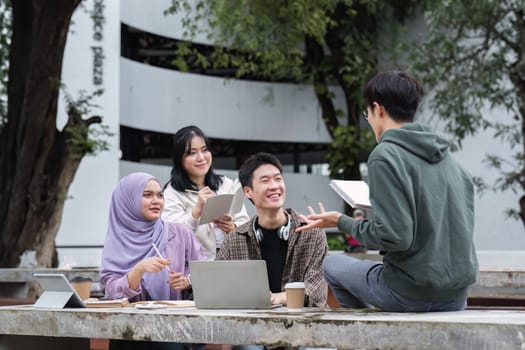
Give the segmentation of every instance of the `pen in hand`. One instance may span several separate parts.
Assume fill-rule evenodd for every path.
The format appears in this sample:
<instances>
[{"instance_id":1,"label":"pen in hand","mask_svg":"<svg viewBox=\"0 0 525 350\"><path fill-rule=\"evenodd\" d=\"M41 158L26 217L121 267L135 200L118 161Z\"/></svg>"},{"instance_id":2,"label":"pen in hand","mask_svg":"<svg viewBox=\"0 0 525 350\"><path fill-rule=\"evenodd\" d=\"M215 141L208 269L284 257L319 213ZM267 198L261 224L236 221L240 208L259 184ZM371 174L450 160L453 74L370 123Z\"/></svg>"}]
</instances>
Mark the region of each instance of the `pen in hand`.
<instances>
[{"instance_id":1,"label":"pen in hand","mask_svg":"<svg viewBox=\"0 0 525 350\"><path fill-rule=\"evenodd\" d=\"M152 247L153 247L156 253L161 259L165 259L161 253L160 251L155 244L156 243L152 243ZM165 265L165 267L169 273L170 270L168 266L169 265Z\"/></svg>"}]
</instances>

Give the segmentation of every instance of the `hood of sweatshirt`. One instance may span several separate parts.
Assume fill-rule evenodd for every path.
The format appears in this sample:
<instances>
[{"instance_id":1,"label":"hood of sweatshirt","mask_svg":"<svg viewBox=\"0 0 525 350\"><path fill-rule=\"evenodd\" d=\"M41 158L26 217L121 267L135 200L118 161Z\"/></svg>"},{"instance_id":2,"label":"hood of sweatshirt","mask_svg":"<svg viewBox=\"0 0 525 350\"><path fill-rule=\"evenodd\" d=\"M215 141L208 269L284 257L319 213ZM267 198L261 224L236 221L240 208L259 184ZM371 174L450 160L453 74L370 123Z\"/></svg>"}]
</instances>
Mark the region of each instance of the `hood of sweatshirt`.
<instances>
[{"instance_id":1,"label":"hood of sweatshirt","mask_svg":"<svg viewBox=\"0 0 525 350\"><path fill-rule=\"evenodd\" d=\"M447 155L449 148L449 143L444 139L431 132L428 127L415 123L408 123L399 128L390 129L384 132L379 139L379 143L384 142L388 142L393 143L403 148L430 163L435 163L439 162Z\"/></svg>"}]
</instances>

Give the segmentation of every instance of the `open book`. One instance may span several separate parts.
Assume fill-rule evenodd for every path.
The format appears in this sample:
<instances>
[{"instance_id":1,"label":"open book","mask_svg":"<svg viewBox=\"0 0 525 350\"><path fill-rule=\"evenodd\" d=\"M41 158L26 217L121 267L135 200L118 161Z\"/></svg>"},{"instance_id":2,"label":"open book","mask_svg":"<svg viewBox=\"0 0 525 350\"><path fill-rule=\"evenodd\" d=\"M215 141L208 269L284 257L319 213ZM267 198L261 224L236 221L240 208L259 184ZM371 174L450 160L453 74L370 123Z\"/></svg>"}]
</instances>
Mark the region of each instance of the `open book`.
<instances>
[{"instance_id":1,"label":"open book","mask_svg":"<svg viewBox=\"0 0 525 350\"><path fill-rule=\"evenodd\" d=\"M238 187L240 188L233 194L219 194L214 196L207 199L201 216L199 224L206 224L212 222L222 216L226 214L233 215L237 213L241 210L243 205L244 195L242 187Z\"/></svg>"},{"instance_id":2,"label":"open book","mask_svg":"<svg viewBox=\"0 0 525 350\"><path fill-rule=\"evenodd\" d=\"M331 188L353 208L370 208L371 204L369 198L369 189L367 183L363 181L357 180L331 180L329 184Z\"/></svg>"}]
</instances>

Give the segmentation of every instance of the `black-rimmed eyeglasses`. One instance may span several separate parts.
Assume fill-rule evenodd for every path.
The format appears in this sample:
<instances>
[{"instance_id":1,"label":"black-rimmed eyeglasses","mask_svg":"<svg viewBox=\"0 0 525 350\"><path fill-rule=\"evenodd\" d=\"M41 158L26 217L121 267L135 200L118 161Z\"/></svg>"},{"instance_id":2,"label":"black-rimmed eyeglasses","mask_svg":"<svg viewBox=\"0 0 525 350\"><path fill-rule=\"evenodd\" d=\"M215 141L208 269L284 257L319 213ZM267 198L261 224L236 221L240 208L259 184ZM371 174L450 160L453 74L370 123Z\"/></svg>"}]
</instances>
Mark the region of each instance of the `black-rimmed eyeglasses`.
<instances>
[{"instance_id":1,"label":"black-rimmed eyeglasses","mask_svg":"<svg viewBox=\"0 0 525 350\"><path fill-rule=\"evenodd\" d=\"M368 112L366 108L364 111L363 109L362 116L366 121L368 121Z\"/></svg>"}]
</instances>

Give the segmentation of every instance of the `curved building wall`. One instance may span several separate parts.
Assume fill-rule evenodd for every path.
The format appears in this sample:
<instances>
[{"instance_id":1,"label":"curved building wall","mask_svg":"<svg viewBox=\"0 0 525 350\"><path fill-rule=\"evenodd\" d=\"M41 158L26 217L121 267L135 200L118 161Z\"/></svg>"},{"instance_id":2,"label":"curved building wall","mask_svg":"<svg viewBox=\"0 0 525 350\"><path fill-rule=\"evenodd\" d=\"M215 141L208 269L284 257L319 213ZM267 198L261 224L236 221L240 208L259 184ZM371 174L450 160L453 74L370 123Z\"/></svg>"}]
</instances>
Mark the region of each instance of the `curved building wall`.
<instances>
[{"instance_id":1,"label":"curved building wall","mask_svg":"<svg viewBox=\"0 0 525 350\"><path fill-rule=\"evenodd\" d=\"M181 25L182 21L185 16L182 14L176 14L164 15L164 11L169 8L172 0L156 0L152 1L146 0L121 0L120 18L122 22L144 31L176 39L185 39L183 34L184 30ZM205 44L213 44L204 34L198 34L192 41Z\"/></svg>"},{"instance_id":2,"label":"curved building wall","mask_svg":"<svg viewBox=\"0 0 525 350\"><path fill-rule=\"evenodd\" d=\"M210 137L231 139L301 142L330 142L330 137L323 122L312 87L281 83L270 83L241 80L229 80L197 74L186 73L150 66L121 57L120 69L121 79L120 90L121 124L140 129L175 133L180 127L191 124L199 125Z\"/></svg>"}]
</instances>

